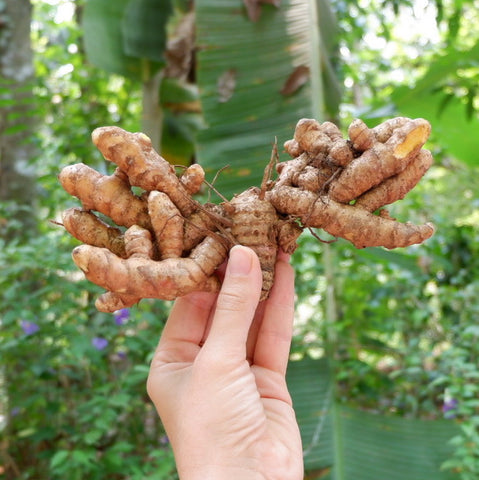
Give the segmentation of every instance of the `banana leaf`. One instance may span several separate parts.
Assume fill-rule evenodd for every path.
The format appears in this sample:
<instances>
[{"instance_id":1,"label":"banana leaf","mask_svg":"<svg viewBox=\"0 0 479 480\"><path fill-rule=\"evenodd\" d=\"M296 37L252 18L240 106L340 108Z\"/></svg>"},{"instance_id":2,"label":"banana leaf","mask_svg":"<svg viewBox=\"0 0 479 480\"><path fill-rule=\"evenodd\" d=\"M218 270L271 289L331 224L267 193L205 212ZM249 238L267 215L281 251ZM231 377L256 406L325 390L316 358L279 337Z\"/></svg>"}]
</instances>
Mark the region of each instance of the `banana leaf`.
<instances>
[{"instance_id":1,"label":"banana leaf","mask_svg":"<svg viewBox=\"0 0 479 480\"><path fill-rule=\"evenodd\" d=\"M83 15L84 46L88 58L91 63L109 72L139 80L147 80L145 76L149 77L163 65L163 55L166 43L166 24L171 13L171 3L167 0L87 0Z\"/></svg>"},{"instance_id":2,"label":"banana leaf","mask_svg":"<svg viewBox=\"0 0 479 480\"><path fill-rule=\"evenodd\" d=\"M173 165L190 165L195 156L195 137L197 132L204 127L198 91L196 86L174 78L164 78L161 83L160 88L160 100L163 116L161 152L162 156Z\"/></svg>"},{"instance_id":3,"label":"banana leaf","mask_svg":"<svg viewBox=\"0 0 479 480\"><path fill-rule=\"evenodd\" d=\"M240 2L222 2L218 0L203 0L196 3L197 33L197 72L204 117L207 127L198 136L197 154L199 162L211 177L229 164L229 169L222 170L215 185L224 196L229 197L251 186L260 184L264 168L269 160L273 143L277 140L280 152L283 143L292 137L296 122L303 117L314 117L321 120L324 116L324 97L322 79L323 52L318 17L318 4L314 1L285 0L277 7L270 5L261 5L261 16L255 23L249 19L246 9Z\"/></svg>"},{"instance_id":4,"label":"banana leaf","mask_svg":"<svg viewBox=\"0 0 479 480\"><path fill-rule=\"evenodd\" d=\"M130 0L127 5L122 20L121 28L123 35L123 47L126 54L133 57L147 59L160 65L164 64L167 38L167 24L172 11L171 5L170 1L160 0Z\"/></svg>"},{"instance_id":5,"label":"banana leaf","mask_svg":"<svg viewBox=\"0 0 479 480\"><path fill-rule=\"evenodd\" d=\"M402 480L406 478L413 480L451 480L458 479L458 474L440 470L441 464L451 455L453 447L449 444L449 440L459 433L459 427L453 421L441 419L427 420L386 415L368 412L338 403L333 400L333 391L332 376L326 360L307 358L289 363L287 379L302 437L304 454L305 470L318 472L319 476L307 477L335 480Z\"/></svg>"},{"instance_id":6,"label":"banana leaf","mask_svg":"<svg viewBox=\"0 0 479 480\"><path fill-rule=\"evenodd\" d=\"M287 378L288 386L293 399L293 404L300 429L303 447L305 469L328 469L333 463L334 455L332 437L333 439L331 408L332 396L332 381L328 362L324 359L318 360L306 357L300 361L291 361L288 367Z\"/></svg>"},{"instance_id":7,"label":"banana leaf","mask_svg":"<svg viewBox=\"0 0 479 480\"><path fill-rule=\"evenodd\" d=\"M458 426L447 420L425 420L375 414L343 406L339 406L338 411L340 428L335 435L340 435L343 452L341 458L344 465L342 469L343 475L335 479L354 480L402 480L406 478L413 480L451 480L459 478L457 474L440 470L441 465L452 453L452 447L448 443L451 438L459 432Z\"/></svg>"}]
</instances>

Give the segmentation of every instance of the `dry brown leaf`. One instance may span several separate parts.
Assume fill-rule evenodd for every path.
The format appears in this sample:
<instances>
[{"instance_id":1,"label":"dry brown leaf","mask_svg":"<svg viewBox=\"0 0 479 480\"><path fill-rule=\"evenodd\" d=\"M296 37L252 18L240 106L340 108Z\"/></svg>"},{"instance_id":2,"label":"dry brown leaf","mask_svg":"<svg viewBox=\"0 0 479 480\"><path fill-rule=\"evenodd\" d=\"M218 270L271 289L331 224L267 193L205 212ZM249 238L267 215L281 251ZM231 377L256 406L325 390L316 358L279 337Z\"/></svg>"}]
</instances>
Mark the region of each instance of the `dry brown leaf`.
<instances>
[{"instance_id":1,"label":"dry brown leaf","mask_svg":"<svg viewBox=\"0 0 479 480\"><path fill-rule=\"evenodd\" d=\"M286 96L291 95L303 86L309 80L310 74L310 70L308 66L304 65L300 65L294 69L284 84L280 92L282 95Z\"/></svg>"}]
</instances>

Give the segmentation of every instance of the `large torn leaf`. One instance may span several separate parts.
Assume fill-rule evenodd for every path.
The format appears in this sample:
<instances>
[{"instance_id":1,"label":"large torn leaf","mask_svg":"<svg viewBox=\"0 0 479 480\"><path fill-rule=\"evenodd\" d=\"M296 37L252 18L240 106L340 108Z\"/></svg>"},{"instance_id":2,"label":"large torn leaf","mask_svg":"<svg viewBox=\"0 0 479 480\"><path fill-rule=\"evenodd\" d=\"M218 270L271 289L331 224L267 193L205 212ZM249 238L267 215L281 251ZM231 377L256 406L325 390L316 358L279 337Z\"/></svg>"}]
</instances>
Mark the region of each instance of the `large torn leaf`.
<instances>
[{"instance_id":1,"label":"large torn leaf","mask_svg":"<svg viewBox=\"0 0 479 480\"><path fill-rule=\"evenodd\" d=\"M284 142L292 136L296 122L303 117L323 118L323 94L321 77L321 44L316 1L283 0L279 6L261 4L261 14L257 22L251 21L242 2L222 2L218 0L204 0L196 3L198 57L198 80L204 115L207 127L198 137L198 158L211 177L226 165L230 165L229 169L222 171L216 183L218 190L228 198L252 185L259 185L263 174L263 170L270 157L272 144L277 137L280 152ZM303 75L294 87L284 92L284 85L299 66ZM309 70L308 78L304 77L305 67Z\"/></svg>"},{"instance_id":2,"label":"large torn leaf","mask_svg":"<svg viewBox=\"0 0 479 480\"><path fill-rule=\"evenodd\" d=\"M459 432L458 426L450 420L426 420L377 414L339 404L334 402L332 376L325 359L316 360L307 357L302 360L289 362L287 379L302 436L305 466L306 470L318 471L319 478L326 480L401 480L405 479L424 480L454 480L458 478L456 474L440 470L441 465L451 454L453 448L448 441Z\"/></svg>"}]
</instances>

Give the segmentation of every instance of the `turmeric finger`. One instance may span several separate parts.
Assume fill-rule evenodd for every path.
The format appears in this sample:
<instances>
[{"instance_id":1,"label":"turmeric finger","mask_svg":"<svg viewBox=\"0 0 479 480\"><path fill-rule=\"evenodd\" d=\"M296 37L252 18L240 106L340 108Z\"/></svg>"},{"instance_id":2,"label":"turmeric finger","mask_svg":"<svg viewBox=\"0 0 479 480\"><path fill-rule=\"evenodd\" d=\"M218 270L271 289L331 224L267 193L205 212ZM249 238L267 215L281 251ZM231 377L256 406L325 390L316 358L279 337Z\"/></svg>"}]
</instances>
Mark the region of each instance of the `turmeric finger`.
<instances>
[{"instance_id":1,"label":"turmeric finger","mask_svg":"<svg viewBox=\"0 0 479 480\"><path fill-rule=\"evenodd\" d=\"M198 193L205 179L205 173L201 165L197 164L191 164L180 177L180 181L184 186L187 192L191 195Z\"/></svg>"},{"instance_id":2,"label":"turmeric finger","mask_svg":"<svg viewBox=\"0 0 479 480\"><path fill-rule=\"evenodd\" d=\"M428 138L430 130L429 124L420 118L409 122L395 131L385 144L381 143L375 143L359 157L346 166L342 172L330 187L329 194L333 200L343 203L348 203L363 193L390 177L397 174L406 168L408 164L417 154Z\"/></svg>"},{"instance_id":3,"label":"turmeric finger","mask_svg":"<svg viewBox=\"0 0 479 480\"><path fill-rule=\"evenodd\" d=\"M95 302L95 306L97 310L101 312L112 313L116 311L120 310L124 308L129 308L137 304L143 298L138 296L127 294L122 294L114 292L106 292L97 298Z\"/></svg>"},{"instance_id":4,"label":"turmeric finger","mask_svg":"<svg viewBox=\"0 0 479 480\"><path fill-rule=\"evenodd\" d=\"M119 229L108 225L91 212L76 208L70 208L62 213L62 217L63 225L70 234L81 242L94 246L103 248L107 248L116 255L123 258L127 257L124 238L122 233Z\"/></svg>"},{"instance_id":5,"label":"turmeric finger","mask_svg":"<svg viewBox=\"0 0 479 480\"><path fill-rule=\"evenodd\" d=\"M100 173L84 164L80 163L63 168L59 175L60 182L66 191L80 200L84 209L97 211L109 217L118 225L128 227L136 224L149 229L151 226L146 203L132 192L128 183L119 170L109 176Z\"/></svg>"},{"instance_id":6,"label":"turmeric finger","mask_svg":"<svg viewBox=\"0 0 479 480\"><path fill-rule=\"evenodd\" d=\"M427 150L421 150L417 156L408 164L407 168L398 174L386 180L376 187L368 191L359 197L355 202L355 206L363 208L371 212L373 212L382 207L393 203L398 200L402 199L412 188L414 188L433 163L432 154Z\"/></svg>"},{"instance_id":7,"label":"turmeric finger","mask_svg":"<svg viewBox=\"0 0 479 480\"><path fill-rule=\"evenodd\" d=\"M185 188L178 178L172 166L153 149L150 139L142 133L131 133L117 127L101 127L94 130L92 134L92 140L105 158L119 166L127 175L131 185L137 186L149 192L155 190L162 191L168 195L184 216L190 215L197 207Z\"/></svg>"},{"instance_id":8,"label":"turmeric finger","mask_svg":"<svg viewBox=\"0 0 479 480\"><path fill-rule=\"evenodd\" d=\"M184 219L177 208L166 194L156 191L152 191L148 197L148 207L153 230L154 231L161 259L177 257L181 257L183 250Z\"/></svg>"},{"instance_id":9,"label":"turmeric finger","mask_svg":"<svg viewBox=\"0 0 479 480\"><path fill-rule=\"evenodd\" d=\"M400 223L395 220L375 215L361 208L336 202L326 196L319 197L310 191L301 191L292 187L283 186L277 190L270 192L270 199L273 205L283 213L296 215L301 220L303 225L316 228L321 228L334 236L343 238L349 241L358 248L377 246L383 246L389 249L403 247L422 242L431 236L435 228L429 223L417 226L409 223Z\"/></svg>"},{"instance_id":10,"label":"turmeric finger","mask_svg":"<svg viewBox=\"0 0 479 480\"><path fill-rule=\"evenodd\" d=\"M89 280L111 292L130 295L143 298L155 298L170 300L196 290L203 285L212 286L207 281L226 257L227 249L224 244L212 237L208 237L196 247L188 258L170 258L160 261L156 261L141 257L134 257L126 259L121 259L106 249L84 245L74 248L72 255L74 261Z\"/></svg>"}]
</instances>

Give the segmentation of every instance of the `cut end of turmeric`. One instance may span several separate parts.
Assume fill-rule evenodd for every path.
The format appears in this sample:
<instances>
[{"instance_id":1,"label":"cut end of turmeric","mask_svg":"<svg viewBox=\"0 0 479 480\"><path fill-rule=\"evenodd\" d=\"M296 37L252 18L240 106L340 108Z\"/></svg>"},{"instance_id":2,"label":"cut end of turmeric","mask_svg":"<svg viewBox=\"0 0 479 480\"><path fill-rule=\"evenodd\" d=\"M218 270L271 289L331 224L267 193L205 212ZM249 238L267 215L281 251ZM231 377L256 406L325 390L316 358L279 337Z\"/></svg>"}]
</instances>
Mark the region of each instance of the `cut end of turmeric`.
<instances>
[{"instance_id":1,"label":"cut end of turmeric","mask_svg":"<svg viewBox=\"0 0 479 480\"><path fill-rule=\"evenodd\" d=\"M410 125L410 130L404 136L404 140L397 144L394 150L394 155L398 158L406 158L410 157L412 152L416 153L426 142L431 132L431 125L424 119L419 118L412 121Z\"/></svg>"}]
</instances>

